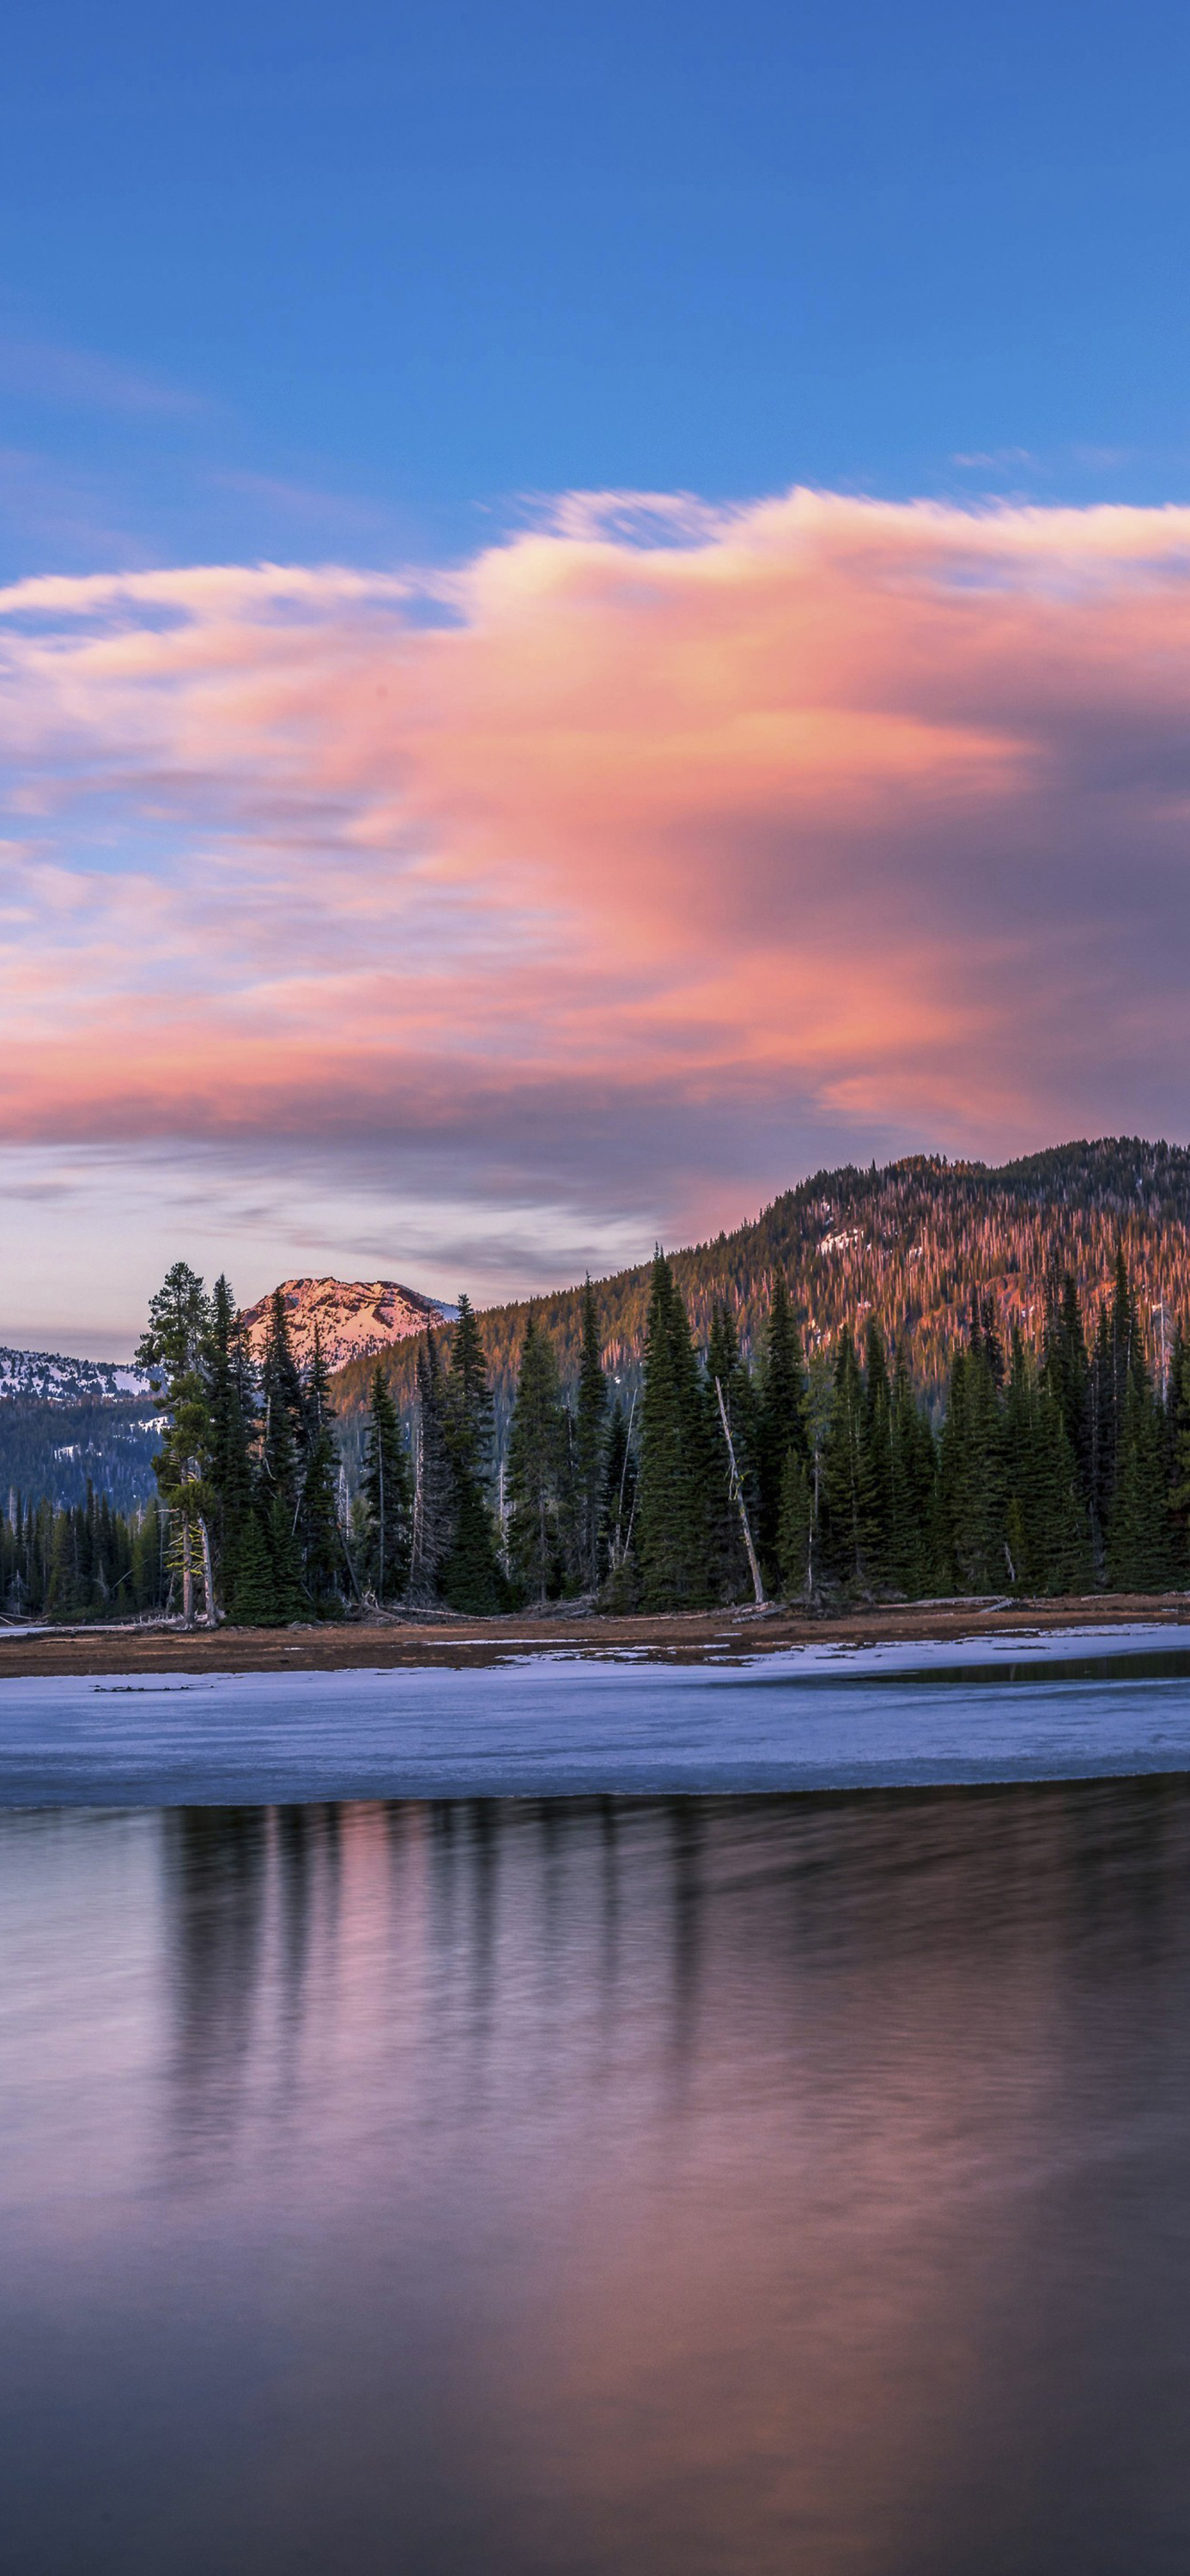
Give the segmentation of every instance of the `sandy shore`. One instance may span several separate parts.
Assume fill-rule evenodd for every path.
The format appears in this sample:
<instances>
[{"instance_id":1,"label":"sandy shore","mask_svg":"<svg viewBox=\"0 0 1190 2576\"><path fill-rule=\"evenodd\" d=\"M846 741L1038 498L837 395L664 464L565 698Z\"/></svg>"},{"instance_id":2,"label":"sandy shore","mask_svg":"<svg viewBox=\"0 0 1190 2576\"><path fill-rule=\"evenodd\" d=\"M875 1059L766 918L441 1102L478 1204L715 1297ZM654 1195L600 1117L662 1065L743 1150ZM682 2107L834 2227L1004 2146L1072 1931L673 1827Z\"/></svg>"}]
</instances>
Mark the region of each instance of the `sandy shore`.
<instances>
[{"instance_id":1,"label":"sandy shore","mask_svg":"<svg viewBox=\"0 0 1190 2576\"><path fill-rule=\"evenodd\" d=\"M630 1648L669 1661L700 1661L708 1652L752 1654L809 1643L869 1644L889 1640L930 1640L1137 1623L1190 1626L1190 1592L1161 1596L1096 1595L1085 1599L974 1602L877 1607L836 1616L813 1616L783 1608L698 1614L612 1617L556 1609L487 1619L394 1616L267 1630L223 1626L213 1635L166 1624L29 1630L0 1627L0 1678L162 1672L265 1672L289 1669L484 1667L518 1654L564 1649L597 1656Z\"/></svg>"}]
</instances>

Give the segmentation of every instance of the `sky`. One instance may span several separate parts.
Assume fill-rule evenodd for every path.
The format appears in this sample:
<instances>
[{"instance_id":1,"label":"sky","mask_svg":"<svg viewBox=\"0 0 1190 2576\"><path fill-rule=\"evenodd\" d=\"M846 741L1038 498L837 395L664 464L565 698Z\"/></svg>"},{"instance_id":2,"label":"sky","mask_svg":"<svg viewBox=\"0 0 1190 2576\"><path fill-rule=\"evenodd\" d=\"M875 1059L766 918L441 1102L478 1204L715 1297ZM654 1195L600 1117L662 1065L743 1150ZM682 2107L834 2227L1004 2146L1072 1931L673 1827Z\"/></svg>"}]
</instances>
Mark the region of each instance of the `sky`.
<instances>
[{"instance_id":1,"label":"sky","mask_svg":"<svg viewBox=\"0 0 1190 2576\"><path fill-rule=\"evenodd\" d=\"M385 1277L481 1301L574 1279L731 1226L815 1167L924 1149L996 1159L1077 1133L1190 1134L1186 829L1190 803L1189 20L1169 7L665 6L209 7L202 13L11 0L0 106L0 1194L0 1341L123 1352L168 1261L227 1271L245 1303L296 1270Z\"/></svg>"}]
</instances>

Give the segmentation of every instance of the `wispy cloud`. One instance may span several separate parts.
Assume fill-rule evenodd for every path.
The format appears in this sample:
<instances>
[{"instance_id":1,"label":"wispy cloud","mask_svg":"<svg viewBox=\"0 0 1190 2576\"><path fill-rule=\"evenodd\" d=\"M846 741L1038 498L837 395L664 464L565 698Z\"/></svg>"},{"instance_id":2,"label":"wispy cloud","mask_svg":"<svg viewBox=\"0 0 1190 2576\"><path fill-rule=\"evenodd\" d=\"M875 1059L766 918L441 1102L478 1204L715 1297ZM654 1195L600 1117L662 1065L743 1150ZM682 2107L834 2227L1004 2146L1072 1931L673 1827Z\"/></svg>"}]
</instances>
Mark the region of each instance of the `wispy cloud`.
<instances>
[{"instance_id":1,"label":"wispy cloud","mask_svg":"<svg viewBox=\"0 0 1190 2576\"><path fill-rule=\"evenodd\" d=\"M961 469L992 471L998 474L1021 469L1037 469L1041 462L1033 452L1024 447L1012 445L986 451L956 452L951 456L950 462Z\"/></svg>"},{"instance_id":2,"label":"wispy cloud","mask_svg":"<svg viewBox=\"0 0 1190 2576\"><path fill-rule=\"evenodd\" d=\"M139 368L127 366L102 353L75 346L0 334L0 386L10 393L47 406L152 418L190 417L209 408L200 396Z\"/></svg>"},{"instance_id":3,"label":"wispy cloud","mask_svg":"<svg viewBox=\"0 0 1190 2576\"><path fill-rule=\"evenodd\" d=\"M517 535L439 573L232 565L27 581L0 594L0 678L13 819L0 877L4 938L0 1132L12 1140L217 1140L267 1156L323 1144L381 1157L394 1189L436 1163L482 1230L484 1206L572 1207L576 1135L592 1225L649 1204L649 1167L678 1178L667 1204L679 1224L739 1213L738 1192L798 1169L824 1134L994 1150L1074 1127L1186 1126L1190 622L1190 511L894 505L802 492L723 512L678 496L573 496Z\"/></svg>"}]
</instances>

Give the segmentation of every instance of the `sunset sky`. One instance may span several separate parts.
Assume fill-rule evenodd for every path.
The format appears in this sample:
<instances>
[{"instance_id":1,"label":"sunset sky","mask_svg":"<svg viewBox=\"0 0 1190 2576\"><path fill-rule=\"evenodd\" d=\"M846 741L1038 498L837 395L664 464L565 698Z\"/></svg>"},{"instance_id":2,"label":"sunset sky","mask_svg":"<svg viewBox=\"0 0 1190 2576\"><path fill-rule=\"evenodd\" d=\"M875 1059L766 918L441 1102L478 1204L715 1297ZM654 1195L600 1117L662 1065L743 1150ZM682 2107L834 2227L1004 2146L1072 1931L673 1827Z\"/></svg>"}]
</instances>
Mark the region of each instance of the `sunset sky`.
<instances>
[{"instance_id":1,"label":"sunset sky","mask_svg":"<svg viewBox=\"0 0 1190 2576\"><path fill-rule=\"evenodd\" d=\"M124 1351L168 1260L227 1270L245 1302L295 1269L390 1277L479 1299L563 1281L734 1224L816 1165L922 1149L995 1157L1080 1133L1190 1134L1190 376L1185 313L1189 20L1158 7L665 7L211 7L201 14L15 0L0 107L0 758L3 762L0 1341Z\"/></svg>"}]
</instances>

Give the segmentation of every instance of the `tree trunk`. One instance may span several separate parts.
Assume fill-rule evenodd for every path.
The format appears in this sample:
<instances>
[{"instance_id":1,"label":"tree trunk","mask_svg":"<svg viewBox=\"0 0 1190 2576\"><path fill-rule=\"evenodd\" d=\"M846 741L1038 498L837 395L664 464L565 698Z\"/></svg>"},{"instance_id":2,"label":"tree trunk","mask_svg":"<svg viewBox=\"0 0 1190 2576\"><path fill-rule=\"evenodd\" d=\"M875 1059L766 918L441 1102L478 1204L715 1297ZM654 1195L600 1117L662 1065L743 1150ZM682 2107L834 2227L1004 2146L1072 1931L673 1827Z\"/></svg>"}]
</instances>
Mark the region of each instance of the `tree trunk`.
<instances>
[{"instance_id":1,"label":"tree trunk","mask_svg":"<svg viewBox=\"0 0 1190 2576\"><path fill-rule=\"evenodd\" d=\"M214 1591L209 1531L205 1517L200 1515L198 1524L200 1535L202 1557L206 1615L206 1625L212 1629L217 1625L217 1614Z\"/></svg>"},{"instance_id":2,"label":"tree trunk","mask_svg":"<svg viewBox=\"0 0 1190 2576\"><path fill-rule=\"evenodd\" d=\"M194 1617L192 1543L190 1522L183 1518L182 1530L183 1627L188 1630L194 1627L195 1621Z\"/></svg>"}]
</instances>

